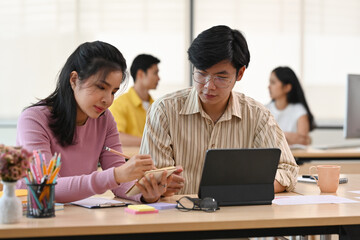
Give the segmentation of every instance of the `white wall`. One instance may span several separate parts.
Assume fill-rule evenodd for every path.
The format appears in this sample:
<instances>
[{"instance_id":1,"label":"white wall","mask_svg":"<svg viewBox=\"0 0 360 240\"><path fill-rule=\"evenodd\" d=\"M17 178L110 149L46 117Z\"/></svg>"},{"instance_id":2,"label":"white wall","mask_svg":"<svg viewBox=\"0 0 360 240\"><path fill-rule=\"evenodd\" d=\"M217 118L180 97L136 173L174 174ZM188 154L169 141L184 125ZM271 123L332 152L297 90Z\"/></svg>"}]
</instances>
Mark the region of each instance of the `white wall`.
<instances>
[{"instance_id":1,"label":"white wall","mask_svg":"<svg viewBox=\"0 0 360 240\"><path fill-rule=\"evenodd\" d=\"M0 120L9 119L15 121L23 108L36 101L36 98L44 98L54 90L57 73L73 50L84 41L102 40L107 41L119 48L127 60L129 66L136 55L140 53L149 53L161 58L160 71L161 81L157 90L152 92L155 98L189 85L189 65L186 52L189 45L189 1L184 0L6 0L0 0L0 67ZM251 54L251 62L243 80L236 86L236 90L241 91L264 103L270 101L267 88L269 75L272 69L280 65L287 65L293 68L301 79L307 99L315 117L318 121L336 120L341 123L344 117L345 95L345 81L348 73L360 73L359 57L360 49L360 1L356 0L221 0L195 0L194 18L195 36L212 25L226 24L243 32L247 38Z\"/></svg>"},{"instance_id":2,"label":"white wall","mask_svg":"<svg viewBox=\"0 0 360 240\"><path fill-rule=\"evenodd\" d=\"M242 91L263 103L270 102L267 86L270 73L275 67L287 65L295 71L300 79L309 105L318 123L326 122L333 120L342 123L345 111L345 85L348 73L355 73L360 74L360 67L358 57L360 53L360 0L346 0L342 1L330 0L251 0L196 0L196 9L195 28L196 34L211 26L221 24L232 26L241 30L247 38L251 56L251 61L242 81L235 87L238 91Z\"/></svg>"},{"instance_id":3,"label":"white wall","mask_svg":"<svg viewBox=\"0 0 360 240\"><path fill-rule=\"evenodd\" d=\"M185 50L189 46L190 38L187 28L189 24L188 1L146 0L125 1L101 0L30 0L1 0L0 5L0 29L2 33L0 37L0 82L0 119L12 120L16 121L23 108L50 94L55 88L56 77L67 58L75 49L78 45L86 41L102 40L114 45L123 53L129 68L136 55L143 53L148 53L158 57L161 61L159 67L161 80L158 88L153 94L155 98L173 90L188 86L189 66ZM131 78L129 87L133 81Z\"/></svg>"}]
</instances>

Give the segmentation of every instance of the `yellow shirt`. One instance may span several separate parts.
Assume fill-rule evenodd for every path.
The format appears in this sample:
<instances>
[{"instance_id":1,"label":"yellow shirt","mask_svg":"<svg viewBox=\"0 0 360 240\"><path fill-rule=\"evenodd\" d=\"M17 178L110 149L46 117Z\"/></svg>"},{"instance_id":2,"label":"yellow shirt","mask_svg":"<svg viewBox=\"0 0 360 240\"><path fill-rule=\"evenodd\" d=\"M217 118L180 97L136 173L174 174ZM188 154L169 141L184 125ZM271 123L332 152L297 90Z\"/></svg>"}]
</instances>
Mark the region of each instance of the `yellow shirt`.
<instances>
[{"instance_id":1,"label":"yellow shirt","mask_svg":"<svg viewBox=\"0 0 360 240\"><path fill-rule=\"evenodd\" d=\"M261 104L243 94L236 92L232 92L227 108L219 120L215 124L202 107L195 88L190 88L166 95L155 102L148 111L148 116L140 149L140 154L150 154L158 167L181 165L184 169L183 176L185 180L185 186L178 194L194 194L198 192L202 170L207 149L226 148L280 148L282 151L275 179L289 191L294 189L297 179L298 167L291 152L284 135L268 109Z\"/></svg>"},{"instance_id":2,"label":"yellow shirt","mask_svg":"<svg viewBox=\"0 0 360 240\"><path fill-rule=\"evenodd\" d=\"M128 92L118 97L109 108L117 124L118 131L124 133L140 137L142 136L146 119L146 110L143 108L142 101L132 86ZM151 104L155 101L150 97L149 103Z\"/></svg>"}]
</instances>

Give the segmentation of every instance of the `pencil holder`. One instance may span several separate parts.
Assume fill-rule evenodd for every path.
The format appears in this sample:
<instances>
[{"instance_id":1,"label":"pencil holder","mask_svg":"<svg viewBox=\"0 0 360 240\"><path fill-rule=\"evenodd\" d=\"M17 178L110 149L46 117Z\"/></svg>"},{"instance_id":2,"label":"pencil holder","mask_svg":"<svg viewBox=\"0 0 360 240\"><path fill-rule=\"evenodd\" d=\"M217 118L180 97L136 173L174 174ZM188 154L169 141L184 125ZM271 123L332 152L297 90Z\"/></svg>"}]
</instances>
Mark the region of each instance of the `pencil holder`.
<instances>
[{"instance_id":1,"label":"pencil holder","mask_svg":"<svg viewBox=\"0 0 360 240\"><path fill-rule=\"evenodd\" d=\"M27 205L27 217L32 218L42 218L55 217L55 187L56 183L51 184L27 184L28 188Z\"/></svg>"}]
</instances>

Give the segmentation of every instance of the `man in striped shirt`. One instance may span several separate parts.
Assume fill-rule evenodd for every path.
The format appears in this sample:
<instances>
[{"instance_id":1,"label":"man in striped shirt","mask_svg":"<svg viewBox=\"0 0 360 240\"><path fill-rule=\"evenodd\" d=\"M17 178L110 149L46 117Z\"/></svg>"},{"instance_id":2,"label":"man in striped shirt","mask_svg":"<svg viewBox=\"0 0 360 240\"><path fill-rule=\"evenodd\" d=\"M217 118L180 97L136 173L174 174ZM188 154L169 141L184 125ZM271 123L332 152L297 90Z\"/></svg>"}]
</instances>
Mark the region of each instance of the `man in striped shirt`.
<instances>
[{"instance_id":1,"label":"man in striped shirt","mask_svg":"<svg viewBox=\"0 0 360 240\"><path fill-rule=\"evenodd\" d=\"M194 66L193 75L194 87L178 91L164 96L156 101L149 110L139 153L151 155L157 167L178 166L178 170L167 187L166 196L174 194L194 194L198 191L206 150L217 148L278 148L282 151L274 183L275 192L290 191L295 187L298 168L287 143L284 135L271 114L263 105L241 93L232 91L235 83L241 80L250 60L250 55L246 41L243 35L238 31L225 26L215 26L199 34L188 50L189 59Z\"/></svg>"}]
</instances>

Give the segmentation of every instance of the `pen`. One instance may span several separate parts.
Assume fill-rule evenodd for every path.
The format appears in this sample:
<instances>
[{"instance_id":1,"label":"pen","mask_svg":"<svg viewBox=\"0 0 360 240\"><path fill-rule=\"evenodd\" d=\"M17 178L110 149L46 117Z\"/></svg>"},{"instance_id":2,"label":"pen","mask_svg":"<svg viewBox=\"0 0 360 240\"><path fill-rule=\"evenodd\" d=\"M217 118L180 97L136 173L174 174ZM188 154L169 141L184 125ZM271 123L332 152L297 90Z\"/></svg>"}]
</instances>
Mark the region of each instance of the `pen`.
<instances>
[{"instance_id":1,"label":"pen","mask_svg":"<svg viewBox=\"0 0 360 240\"><path fill-rule=\"evenodd\" d=\"M48 167L47 171L47 175L50 175L52 172L54 163L54 159L51 159L51 160Z\"/></svg>"},{"instance_id":2,"label":"pen","mask_svg":"<svg viewBox=\"0 0 360 240\"><path fill-rule=\"evenodd\" d=\"M59 167L56 168L50 176L50 181L49 179L48 184L52 184L54 181L54 180L58 173L60 169L61 164L60 166L59 164Z\"/></svg>"},{"instance_id":3,"label":"pen","mask_svg":"<svg viewBox=\"0 0 360 240\"><path fill-rule=\"evenodd\" d=\"M33 153L35 164L36 169L40 172L37 173L39 178L41 179L42 177L42 173L41 162L40 157L37 151L35 150L34 149Z\"/></svg>"},{"instance_id":4,"label":"pen","mask_svg":"<svg viewBox=\"0 0 360 240\"><path fill-rule=\"evenodd\" d=\"M314 177L317 179L318 179L317 176L312 177L314 176L308 175L302 175L303 178L309 178L314 179Z\"/></svg>"},{"instance_id":5,"label":"pen","mask_svg":"<svg viewBox=\"0 0 360 240\"><path fill-rule=\"evenodd\" d=\"M123 157L127 159L130 159L130 157L125 154L122 153L117 151L105 146L104 149L107 151L111 152L115 154Z\"/></svg>"},{"instance_id":6,"label":"pen","mask_svg":"<svg viewBox=\"0 0 360 240\"><path fill-rule=\"evenodd\" d=\"M34 190L31 186L28 187L30 188L28 188L32 194L33 197L37 204L37 205L40 209L41 211L43 208L43 206L42 205L38 199L36 194ZM30 185L30 183L29 181L26 177L24 178L26 183L29 185Z\"/></svg>"},{"instance_id":7,"label":"pen","mask_svg":"<svg viewBox=\"0 0 360 240\"><path fill-rule=\"evenodd\" d=\"M39 184L41 180L36 168L36 166L32 163L30 163L30 168L32 172L33 176L36 181L37 184Z\"/></svg>"},{"instance_id":8,"label":"pen","mask_svg":"<svg viewBox=\"0 0 360 240\"><path fill-rule=\"evenodd\" d=\"M119 203L105 203L97 204L96 206L101 208L108 207L118 207L125 206L128 204L121 202Z\"/></svg>"}]
</instances>

